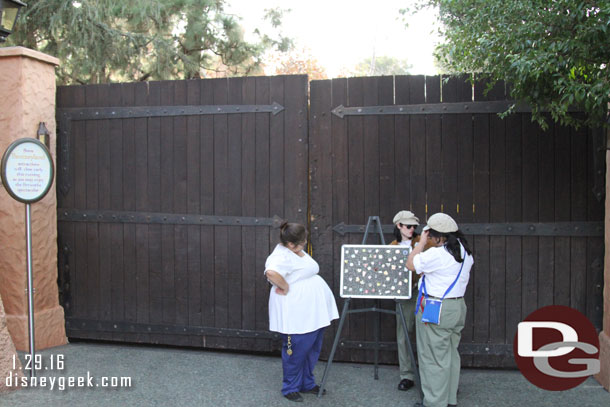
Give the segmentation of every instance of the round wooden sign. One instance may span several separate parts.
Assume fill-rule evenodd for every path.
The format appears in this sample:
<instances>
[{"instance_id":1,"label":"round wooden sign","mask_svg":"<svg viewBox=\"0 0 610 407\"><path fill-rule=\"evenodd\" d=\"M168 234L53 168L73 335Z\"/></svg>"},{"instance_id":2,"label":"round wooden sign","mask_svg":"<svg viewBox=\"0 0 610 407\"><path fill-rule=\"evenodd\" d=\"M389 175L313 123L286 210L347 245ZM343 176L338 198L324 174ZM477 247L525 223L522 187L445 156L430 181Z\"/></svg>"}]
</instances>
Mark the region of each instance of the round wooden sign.
<instances>
[{"instance_id":1,"label":"round wooden sign","mask_svg":"<svg viewBox=\"0 0 610 407\"><path fill-rule=\"evenodd\" d=\"M14 199L23 203L30 203L37 202L45 196L52 185L54 174L54 167L51 155L45 146L38 140L31 138L24 138L15 141L9 146L2 157L1 166L1 174L2 182L7 191Z\"/></svg>"}]
</instances>

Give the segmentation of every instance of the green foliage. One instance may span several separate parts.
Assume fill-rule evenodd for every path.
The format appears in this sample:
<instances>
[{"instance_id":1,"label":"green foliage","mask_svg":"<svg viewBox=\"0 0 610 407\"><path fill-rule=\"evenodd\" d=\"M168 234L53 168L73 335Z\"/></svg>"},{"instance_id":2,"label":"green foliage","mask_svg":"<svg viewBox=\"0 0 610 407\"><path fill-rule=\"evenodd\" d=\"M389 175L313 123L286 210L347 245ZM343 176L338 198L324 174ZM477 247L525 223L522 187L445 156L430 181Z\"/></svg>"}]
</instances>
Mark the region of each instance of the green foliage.
<instances>
[{"instance_id":1,"label":"green foliage","mask_svg":"<svg viewBox=\"0 0 610 407\"><path fill-rule=\"evenodd\" d=\"M413 67L407 60L403 60L393 57L383 56L373 58L367 58L357 64L350 74L354 76L371 76L394 75L404 75L409 74L409 70Z\"/></svg>"},{"instance_id":2,"label":"green foliage","mask_svg":"<svg viewBox=\"0 0 610 407\"><path fill-rule=\"evenodd\" d=\"M59 84L86 83L106 83L112 81L138 81L152 79L184 79L201 77L209 70L225 69L225 75L246 74L254 72L260 64L263 53L271 47L285 49L290 46L290 41L285 38L274 39L259 32L256 42L246 42L243 37L243 31L235 16L224 13L224 0L135 0L131 1L111 0L28 0L28 7L23 10L15 31L9 38L8 45L20 45L58 57L61 62L57 75ZM281 24L281 11L269 11L274 26Z\"/></svg>"},{"instance_id":3,"label":"green foliage","mask_svg":"<svg viewBox=\"0 0 610 407\"><path fill-rule=\"evenodd\" d=\"M578 126L583 124L598 128L605 120L610 100L610 71L608 67L610 60L610 1L562 0L420 0L419 7L438 6L443 27L441 31L447 41L437 49L436 55L443 67L449 67L455 72L473 72L497 80L504 80L511 85L511 98L527 102L533 109L533 118L545 127L544 111L549 111L554 120L563 124ZM587 119L578 119L567 113L572 106L588 112Z\"/></svg>"}]
</instances>

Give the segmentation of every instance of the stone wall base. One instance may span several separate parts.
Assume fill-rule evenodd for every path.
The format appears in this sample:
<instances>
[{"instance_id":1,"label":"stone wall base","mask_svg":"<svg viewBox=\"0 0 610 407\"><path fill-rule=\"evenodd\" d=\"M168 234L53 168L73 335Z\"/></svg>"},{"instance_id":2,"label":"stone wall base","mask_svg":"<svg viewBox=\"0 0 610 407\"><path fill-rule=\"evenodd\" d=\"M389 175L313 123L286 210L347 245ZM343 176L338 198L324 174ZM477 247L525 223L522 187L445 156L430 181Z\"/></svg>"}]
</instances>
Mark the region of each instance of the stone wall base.
<instances>
[{"instance_id":1,"label":"stone wall base","mask_svg":"<svg viewBox=\"0 0 610 407\"><path fill-rule=\"evenodd\" d=\"M68 344L65 330L64 309L59 305L53 308L37 312L36 311L34 317L35 339L35 349L39 350ZM28 315L6 315L7 325L17 350L29 352Z\"/></svg>"},{"instance_id":2,"label":"stone wall base","mask_svg":"<svg viewBox=\"0 0 610 407\"><path fill-rule=\"evenodd\" d=\"M595 376L595 377L606 390L610 391L610 337L602 331L599 336L600 346L600 360L601 370L599 374Z\"/></svg>"}]
</instances>

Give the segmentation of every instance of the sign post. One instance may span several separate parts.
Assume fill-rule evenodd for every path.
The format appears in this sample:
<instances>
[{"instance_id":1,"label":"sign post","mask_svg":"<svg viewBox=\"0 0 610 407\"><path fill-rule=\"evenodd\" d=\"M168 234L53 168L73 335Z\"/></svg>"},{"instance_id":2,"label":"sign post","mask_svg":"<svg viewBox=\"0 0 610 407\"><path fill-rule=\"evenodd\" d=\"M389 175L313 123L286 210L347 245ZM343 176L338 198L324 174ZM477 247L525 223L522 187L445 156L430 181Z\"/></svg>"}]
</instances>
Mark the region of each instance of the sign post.
<instances>
[{"instance_id":1,"label":"sign post","mask_svg":"<svg viewBox=\"0 0 610 407\"><path fill-rule=\"evenodd\" d=\"M1 176L2 182L10 196L16 200L25 204L26 250L26 258L28 305L28 320L30 363L34 364L35 360L34 329L34 313L32 253L31 218L31 204L40 200L47 194L53 182L54 172L54 167L51 155L45 146L36 139L28 138L23 138L15 141L9 146L2 157L1 166ZM35 377L35 369L31 368L30 377Z\"/></svg>"}]
</instances>

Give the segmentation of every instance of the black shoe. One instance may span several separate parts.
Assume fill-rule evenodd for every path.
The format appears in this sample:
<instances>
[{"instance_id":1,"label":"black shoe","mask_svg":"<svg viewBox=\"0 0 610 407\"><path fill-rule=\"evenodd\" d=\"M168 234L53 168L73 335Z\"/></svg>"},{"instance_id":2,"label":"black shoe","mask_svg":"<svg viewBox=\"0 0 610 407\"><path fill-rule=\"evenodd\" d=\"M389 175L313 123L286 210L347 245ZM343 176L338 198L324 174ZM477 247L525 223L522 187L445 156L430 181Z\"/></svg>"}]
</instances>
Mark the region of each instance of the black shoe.
<instances>
[{"instance_id":1,"label":"black shoe","mask_svg":"<svg viewBox=\"0 0 610 407\"><path fill-rule=\"evenodd\" d=\"M305 391L304 392L304 393L308 393L317 395L319 393L320 387L321 386L317 385L312 388L312 389ZM324 389L322 393L322 395L325 395L326 393L326 389Z\"/></svg>"},{"instance_id":2,"label":"black shoe","mask_svg":"<svg viewBox=\"0 0 610 407\"><path fill-rule=\"evenodd\" d=\"M412 380L408 379L402 379L399 384L398 386L398 390L405 391L406 391L413 387L414 386L414 382Z\"/></svg>"},{"instance_id":3,"label":"black shoe","mask_svg":"<svg viewBox=\"0 0 610 407\"><path fill-rule=\"evenodd\" d=\"M284 396L284 397L291 401L298 402L303 402L304 399L303 398L299 392L292 392L285 395Z\"/></svg>"},{"instance_id":4,"label":"black shoe","mask_svg":"<svg viewBox=\"0 0 610 407\"><path fill-rule=\"evenodd\" d=\"M446 407L457 407L457 404L448 404L448 406Z\"/></svg>"}]
</instances>

